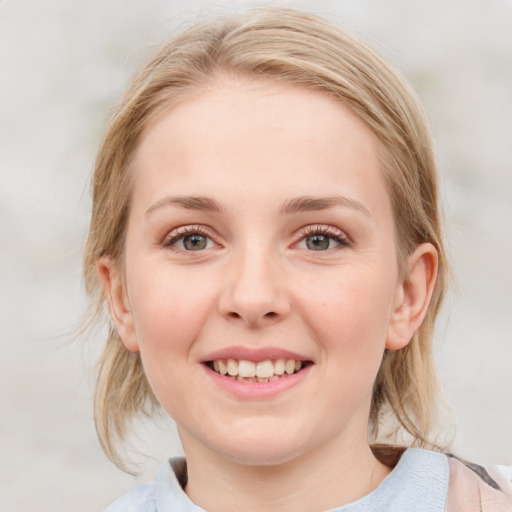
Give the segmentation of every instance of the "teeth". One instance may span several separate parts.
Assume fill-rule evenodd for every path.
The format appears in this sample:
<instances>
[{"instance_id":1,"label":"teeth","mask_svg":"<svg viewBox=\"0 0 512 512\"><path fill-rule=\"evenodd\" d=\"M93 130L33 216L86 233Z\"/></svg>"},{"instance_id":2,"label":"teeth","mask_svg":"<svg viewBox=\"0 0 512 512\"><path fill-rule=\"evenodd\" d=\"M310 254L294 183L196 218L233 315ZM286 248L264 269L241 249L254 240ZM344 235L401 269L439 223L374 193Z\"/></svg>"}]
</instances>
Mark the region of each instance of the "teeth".
<instances>
[{"instance_id":1,"label":"teeth","mask_svg":"<svg viewBox=\"0 0 512 512\"><path fill-rule=\"evenodd\" d=\"M259 362L256 367L256 376L259 378L268 378L274 375L274 365L271 360L267 360L265 361Z\"/></svg>"},{"instance_id":2,"label":"teeth","mask_svg":"<svg viewBox=\"0 0 512 512\"><path fill-rule=\"evenodd\" d=\"M222 375L227 375L241 381L252 382L267 382L276 380L282 376L291 375L300 370L303 366L303 361L278 359L274 361L268 360L257 362L246 360L240 360L230 359L224 360L221 359L213 361L213 369L218 373Z\"/></svg>"},{"instance_id":3,"label":"teeth","mask_svg":"<svg viewBox=\"0 0 512 512\"><path fill-rule=\"evenodd\" d=\"M256 366L254 362L246 360L240 360L238 364L238 375L242 377L248 377L246 378L255 377L256 375L260 376L257 372Z\"/></svg>"},{"instance_id":4,"label":"teeth","mask_svg":"<svg viewBox=\"0 0 512 512\"><path fill-rule=\"evenodd\" d=\"M279 359L275 361L274 367L274 371L275 375L283 375L285 372L285 360L283 359Z\"/></svg>"},{"instance_id":5,"label":"teeth","mask_svg":"<svg viewBox=\"0 0 512 512\"><path fill-rule=\"evenodd\" d=\"M219 373L222 375L226 375L228 372L227 365L222 360L218 360L219 369ZM214 369L215 367L215 361L214 363Z\"/></svg>"},{"instance_id":6,"label":"teeth","mask_svg":"<svg viewBox=\"0 0 512 512\"><path fill-rule=\"evenodd\" d=\"M293 360L287 360L285 364L285 370L287 374L293 374L295 371L295 361Z\"/></svg>"},{"instance_id":7,"label":"teeth","mask_svg":"<svg viewBox=\"0 0 512 512\"><path fill-rule=\"evenodd\" d=\"M232 359L228 359L227 362L227 373L231 376L237 376L238 374L238 362Z\"/></svg>"}]
</instances>

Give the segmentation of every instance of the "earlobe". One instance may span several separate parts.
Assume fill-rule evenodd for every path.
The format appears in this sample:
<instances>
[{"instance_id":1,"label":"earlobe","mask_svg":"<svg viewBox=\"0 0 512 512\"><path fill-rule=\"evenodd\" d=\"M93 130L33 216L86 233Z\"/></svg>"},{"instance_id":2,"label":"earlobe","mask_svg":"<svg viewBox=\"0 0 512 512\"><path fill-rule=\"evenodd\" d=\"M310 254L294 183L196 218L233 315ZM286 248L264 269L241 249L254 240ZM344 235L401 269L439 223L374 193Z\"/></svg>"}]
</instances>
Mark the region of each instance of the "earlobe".
<instances>
[{"instance_id":1,"label":"earlobe","mask_svg":"<svg viewBox=\"0 0 512 512\"><path fill-rule=\"evenodd\" d=\"M427 312L436 282L438 265L438 256L436 248L431 243L424 243L417 246L413 253L407 258L407 274L397 288L395 299L395 306L390 323L386 347L391 350L399 350L408 345L416 331L420 328Z\"/></svg>"},{"instance_id":2,"label":"earlobe","mask_svg":"<svg viewBox=\"0 0 512 512\"><path fill-rule=\"evenodd\" d=\"M123 343L130 352L139 352L139 347L136 339L133 318L125 288L122 276L111 257L103 256L97 262L97 270L102 282L111 317L118 333Z\"/></svg>"}]
</instances>

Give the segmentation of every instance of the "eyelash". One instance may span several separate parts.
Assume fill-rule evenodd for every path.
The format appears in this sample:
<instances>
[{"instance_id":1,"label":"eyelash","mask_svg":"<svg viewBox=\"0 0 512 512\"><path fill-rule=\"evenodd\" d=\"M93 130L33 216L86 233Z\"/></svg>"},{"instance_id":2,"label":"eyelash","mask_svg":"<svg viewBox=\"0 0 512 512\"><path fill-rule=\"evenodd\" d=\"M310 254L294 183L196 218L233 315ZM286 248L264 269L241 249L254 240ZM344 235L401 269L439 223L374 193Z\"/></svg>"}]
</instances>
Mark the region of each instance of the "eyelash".
<instances>
[{"instance_id":1,"label":"eyelash","mask_svg":"<svg viewBox=\"0 0 512 512\"><path fill-rule=\"evenodd\" d=\"M306 238L310 236L316 235L320 235L325 236L329 238L338 243L340 247L346 247L350 246L348 238L344 233L337 229L330 226L320 225L310 225L301 229L300 232L301 237L299 242Z\"/></svg>"},{"instance_id":2,"label":"eyelash","mask_svg":"<svg viewBox=\"0 0 512 512\"><path fill-rule=\"evenodd\" d=\"M179 227L174 230L168 235L167 235L162 244L165 247L172 247L175 243L179 241L188 235L197 234L203 236L208 239L213 240L210 234L203 228L200 226L196 225L194 226L185 226Z\"/></svg>"},{"instance_id":3,"label":"eyelash","mask_svg":"<svg viewBox=\"0 0 512 512\"><path fill-rule=\"evenodd\" d=\"M300 239L296 244L311 236L316 235L326 236L327 237L339 244L339 247L348 247L350 244L346 236L342 232L335 228L329 226L315 225L310 225L300 229ZM163 247L173 248L173 245L188 235L197 234L214 241L212 237L208 231L198 225L194 225L192 226L183 226L175 229L166 237L162 243Z\"/></svg>"}]
</instances>

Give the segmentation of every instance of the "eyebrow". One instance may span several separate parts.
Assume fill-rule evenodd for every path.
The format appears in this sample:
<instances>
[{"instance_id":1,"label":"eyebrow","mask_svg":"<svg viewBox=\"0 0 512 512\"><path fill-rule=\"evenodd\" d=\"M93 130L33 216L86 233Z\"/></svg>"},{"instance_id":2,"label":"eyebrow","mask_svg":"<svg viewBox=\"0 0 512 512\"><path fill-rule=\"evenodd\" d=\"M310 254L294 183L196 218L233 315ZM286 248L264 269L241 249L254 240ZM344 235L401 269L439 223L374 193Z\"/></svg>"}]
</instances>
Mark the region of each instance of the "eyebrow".
<instances>
[{"instance_id":1,"label":"eyebrow","mask_svg":"<svg viewBox=\"0 0 512 512\"><path fill-rule=\"evenodd\" d=\"M321 197L301 196L286 201L281 205L280 212L284 215L312 211L326 210L335 207L340 207L351 208L361 212L372 219L372 215L364 205L358 201L344 196L331 196ZM202 211L216 213L222 213L225 211L218 202L211 198L200 196L169 196L158 201L147 210L145 215L149 216L155 211L163 207L170 206L177 206L185 209Z\"/></svg>"},{"instance_id":2,"label":"eyebrow","mask_svg":"<svg viewBox=\"0 0 512 512\"><path fill-rule=\"evenodd\" d=\"M281 207L281 214L289 214L312 211L324 210L336 207L342 207L354 209L362 213L370 218L373 218L370 212L360 201L343 196L312 197L310 196L302 196L285 201Z\"/></svg>"},{"instance_id":3,"label":"eyebrow","mask_svg":"<svg viewBox=\"0 0 512 512\"><path fill-rule=\"evenodd\" d=\"M167 206L177 206L186 209L203 211L217 213L222 213L223 211L222 207L213 199L207 197L197 196L172 196L161 199L154 204L146 211L145 215L148 216L160 208Z\"/></svg>"}]
</instances>

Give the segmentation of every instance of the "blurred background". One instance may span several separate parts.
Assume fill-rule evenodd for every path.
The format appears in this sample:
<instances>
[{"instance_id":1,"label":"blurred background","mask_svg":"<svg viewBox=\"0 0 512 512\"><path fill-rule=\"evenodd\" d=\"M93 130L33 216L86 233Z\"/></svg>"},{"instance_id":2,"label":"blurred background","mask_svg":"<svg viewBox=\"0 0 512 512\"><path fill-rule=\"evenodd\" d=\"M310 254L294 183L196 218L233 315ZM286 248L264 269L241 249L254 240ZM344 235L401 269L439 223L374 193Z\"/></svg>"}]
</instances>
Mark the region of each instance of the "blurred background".
<instances>
[{"instance_id":1,"label":"blurred background","mask_svg":"<svg viewBox=\"0 0 512 512\"><path fill-rule=\"evenodd\" d=\"M67 0L4 0L0 2L0 511L4 512L71 512L100 511L135 483L151 479L162 459L181 453L174 424L165 419L137 426L133 455L141 470L138 479L122 473L103 456L95 435L92 412L94 365L103 337L78 343L75 333L86 305L80 273L81 252L87 227L90 204L88 185L96 150L110 109L114 106L131 75L155 45L183 26L205 15L228 12L257 4L243 1L155 0ZM446 395L453 414L445 420L450 433L455 429L454 451L475 462L512 464L512 93L512 2L508 0L392 0L282 1L257 3L301 7L326 16L359 34L388 58L411 81L426 107L438 146L449 246L456 282L446 304L436 336L437 357Z\"/></svg>"}]
</instances>

